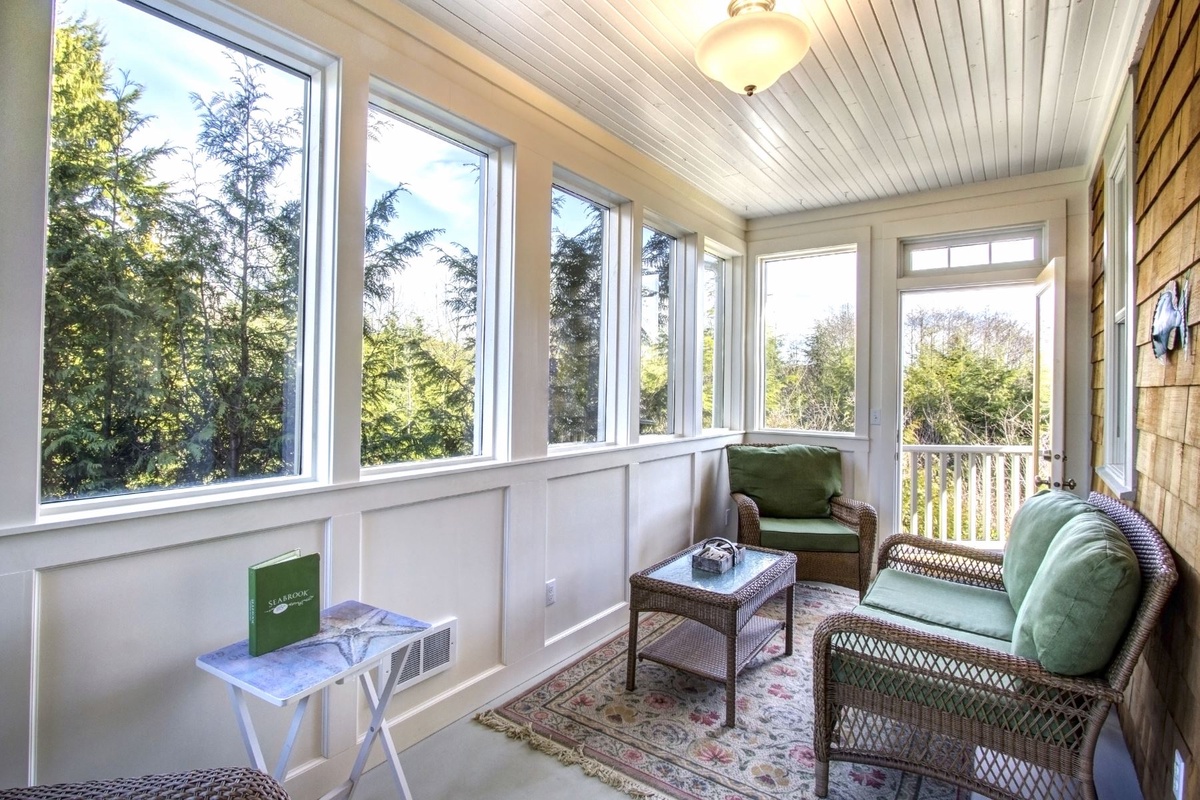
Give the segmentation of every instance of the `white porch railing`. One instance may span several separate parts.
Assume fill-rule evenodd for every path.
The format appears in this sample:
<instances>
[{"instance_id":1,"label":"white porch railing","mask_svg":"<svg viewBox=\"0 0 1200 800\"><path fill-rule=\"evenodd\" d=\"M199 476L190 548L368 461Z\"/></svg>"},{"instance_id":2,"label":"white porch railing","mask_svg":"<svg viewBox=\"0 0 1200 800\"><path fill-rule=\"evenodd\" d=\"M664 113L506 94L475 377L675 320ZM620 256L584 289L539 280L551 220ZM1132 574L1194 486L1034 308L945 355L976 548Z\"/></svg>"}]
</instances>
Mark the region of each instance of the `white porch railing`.
<instances>
[{"instance_id":1,"label":"white porch railing","mask_svg":"<svg viewBox=\"0 0 1200 800\"><path fill-rule=\"evenodd\" d=\"M1010 519L1022 502L1035 491L1036 463L1033 447L981 446L902 445L901 450L903 523L908 533L937 539L1000 549L1006 544Z\"/></svg>"}]
</instances>

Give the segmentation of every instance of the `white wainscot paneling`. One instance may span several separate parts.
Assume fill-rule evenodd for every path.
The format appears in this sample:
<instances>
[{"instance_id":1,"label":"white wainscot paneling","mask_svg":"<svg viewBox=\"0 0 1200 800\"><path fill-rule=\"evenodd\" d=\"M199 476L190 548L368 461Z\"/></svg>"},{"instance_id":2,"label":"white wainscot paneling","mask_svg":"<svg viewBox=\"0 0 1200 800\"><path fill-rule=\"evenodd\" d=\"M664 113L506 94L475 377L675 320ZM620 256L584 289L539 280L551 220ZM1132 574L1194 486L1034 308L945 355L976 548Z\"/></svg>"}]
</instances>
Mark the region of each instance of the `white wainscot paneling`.
<instances>
[{"instance_id":1,"label":"white wainscot paneling","mask_svg":"<svg viewBox=\"0 0 1200 800\"><path fill-rule=\"evenodd\" d=\"M505 497L501 489L382 510L363 516L362 600L396 612L435 623L451 617L458 617L458 660L456 666L402 692L402 704L406 709L496 666L501 660Z\"/></svg>"},{"instance_id":2,"label":"white wainscot paneling","mask_svg":"<svg viewBox=\"0 0 1200 800\"><path fill-rule=\"evenodd\" d=\"M557 603L546 609L545 634L548 641L624 601L627 577L625 572L627 503L625 469L609 469L560 478L549 482L547 506L546 579L556 579Z\"/></svg>"},{"instance_id":3,"label":"white wainscot paneling","mask_svg":"<svg viewBox=\"0 0 1200 800\"><path fill-rule=\"evenodd\" d=\"M23 786L27 778L29 750L29 697L28 692L32 654L32 630L33 572L20 572L0 576L0 653L0 787Z\"/></svg>"},{"instance_id":4,"label":"white wainscot paneling","mask_svg":"<svg viewBox=\"0 0 1200 800\"><path fill-rule=\"evenodd\" d=\"M696 455L697 471L697 495L695 529L695 540L701 540L715 536L721 536L736 541L737 531L736 511L729 493L728 471L725 452L722 448L700 452Z\"/></svg>"},{"instance_id":5,"label":"white wainscot paneling","mask_svg":"<svg viewBox=\"0 0 1200 800\"><path fill-rule=\"evenodd\" d=\"M247 566L294 548L320 553L324 521L48 570L41 577L36 704L36 779L44 784L247 763L224 682L195 667L195 656L247 637ZM248 702L265 751L277 756L291 718L291 709L277 709L251 698ZM320 755L320 698L311 704L290 763L294 766Z\"/></svg>"},{"instance_id":6,"label":"white wainscot paneling","mask_svg":"<svg viewBox=\"0 0 1200 800\"><path fill-rule=\"evenodd\" d=\"M630 543L631 551L630 572L638 571L686 547L691 543L693 514L692 499L693 490L692 455L642 463L636 471L638 499L637 526Z\"/></svg>"}]
</instances>

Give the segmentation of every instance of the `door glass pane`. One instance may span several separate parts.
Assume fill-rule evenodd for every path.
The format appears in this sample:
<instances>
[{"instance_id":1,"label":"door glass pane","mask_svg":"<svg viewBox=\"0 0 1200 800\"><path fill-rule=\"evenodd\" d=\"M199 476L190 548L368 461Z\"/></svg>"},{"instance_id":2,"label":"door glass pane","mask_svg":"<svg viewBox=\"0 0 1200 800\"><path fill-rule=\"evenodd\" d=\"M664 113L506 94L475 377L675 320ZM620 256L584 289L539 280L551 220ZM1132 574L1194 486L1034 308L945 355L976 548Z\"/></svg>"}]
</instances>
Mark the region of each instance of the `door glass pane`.
<instances>
[{"instance_id":1,"label":"door glass pane","mask_svg":"<svg viewBox=\"0 0 1200 800\"><path fill-rule=\"evenodd\" d=\"M989 263L989 247L986 243L957 246L950 248L950 267L954 268L985 265Z\"/></svg>"},{"instance_id":2,"label":"door glass pane","mask_svg":"<svg viewBox=\"0 0 1200 800\"><path fill-rule=\"evenodd\" d=\"M1035 257L1035 241L1032 237L1018 239L997 241L992 243L992 263L1008 263L1032 261Z\"/></svg>"}]
</instances>

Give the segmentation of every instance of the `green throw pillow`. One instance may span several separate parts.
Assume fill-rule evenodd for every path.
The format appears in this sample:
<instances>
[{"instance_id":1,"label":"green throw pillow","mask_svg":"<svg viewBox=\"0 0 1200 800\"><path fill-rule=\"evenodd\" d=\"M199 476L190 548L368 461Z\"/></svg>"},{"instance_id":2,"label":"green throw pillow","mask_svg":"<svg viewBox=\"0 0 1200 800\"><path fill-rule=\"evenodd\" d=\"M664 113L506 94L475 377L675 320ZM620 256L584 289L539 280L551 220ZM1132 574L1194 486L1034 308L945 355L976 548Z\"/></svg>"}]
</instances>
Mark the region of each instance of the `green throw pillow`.
<instances>
[{"instance_id":1,"label":"green throw pillow","mask_svg":"<svg viewBox=\"0 0 1200 800\"><path fill-rule=\"evenodd\" d=\"M839 449L795 444L772 447L732 445L727 448L730 486L731 491L747 495L757 504L761 516L791 518L830 517L830 498L841 493L841 455Z\"/></svg>"},{"instance_id":2,"label":"green throw pillow","mask_svg":"<svg viewBox=\"0 0 1200 800\"><path fill-rule=\"evenodd\" d=\"M1067 522L1051 544L1017 615L1013 637L1013 651L1016 655L1037 660L1048 670L1065 675L1084 675L1098 671L1107 665L1135 610L1140 594L1141 573L1137 559L1125 537L1111 520L1101 513L1081 515Z\"/></svg>"},{"instance_id":3,"label":"green throw pillow","mask_svg":"<svg viewBox=\"0 0 1200 800\"><path fill-rule=\"evenodd\" d=\"M1098 509L1068 492L1057 490L1045 490L1026 500L1013 517L1010 527L1008 541L1004 551L1002 572L1004 584L1014 611L1019 612L1028 591L1051 543L1065 523L1082 513L1103 514Z\"/></svg>"}]
</instances>

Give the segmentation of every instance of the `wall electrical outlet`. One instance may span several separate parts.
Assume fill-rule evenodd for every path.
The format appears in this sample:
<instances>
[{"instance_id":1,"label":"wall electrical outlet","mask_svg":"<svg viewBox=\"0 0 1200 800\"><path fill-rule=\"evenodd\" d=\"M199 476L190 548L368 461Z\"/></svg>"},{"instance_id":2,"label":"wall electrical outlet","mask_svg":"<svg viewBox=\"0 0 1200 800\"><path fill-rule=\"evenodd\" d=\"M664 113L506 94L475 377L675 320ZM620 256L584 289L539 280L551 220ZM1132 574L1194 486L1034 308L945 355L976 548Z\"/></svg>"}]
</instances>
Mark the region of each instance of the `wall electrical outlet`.
<instances>
[{"instance_id":1,"label":"wall electrical outlet","mask_svg":"<svg viewBox=\"0 0 1200 800\"><path fill-rule=\"evenodd\" d=\"M1183 758L1179 750L1176 750L1174 754L1173 787L1173 795L1176 800L1184 800L1185 774L1185 766Z\"/></svg>"},{"instance_id":2,"label":"wall electrical outlet","mask_svg":"<svg viewBox=\"0 0 1200 800\"><path fill-rule=\"evenodd\" d=\"M877 426L881 425L881 409L870 409L870 425Z\"/></svg>"},{"instance_id":3,"label":"wall electrical outlet","mask_svg":"<svg viewBox=\"0 0 1200 800\"><path fill-rule=\"evenodd\" d=\"M545 585L545 605L550 606L556 603L556 579L549 579Z\"/></svg>"}]
</instances>

